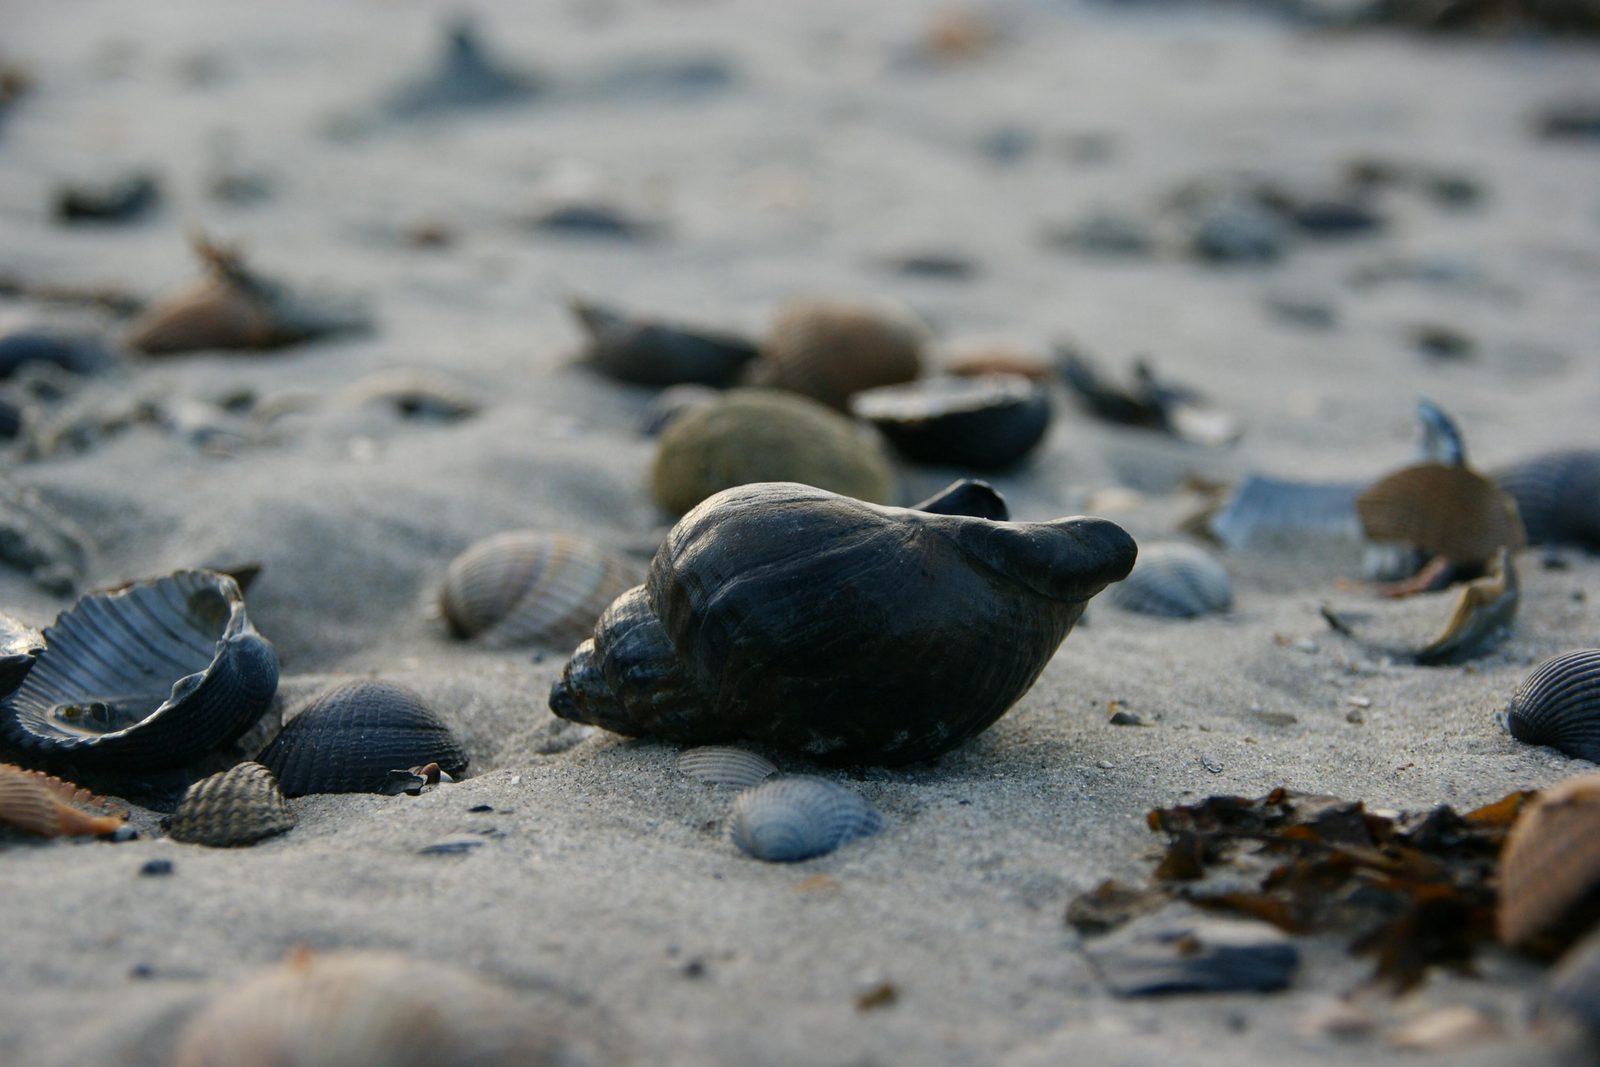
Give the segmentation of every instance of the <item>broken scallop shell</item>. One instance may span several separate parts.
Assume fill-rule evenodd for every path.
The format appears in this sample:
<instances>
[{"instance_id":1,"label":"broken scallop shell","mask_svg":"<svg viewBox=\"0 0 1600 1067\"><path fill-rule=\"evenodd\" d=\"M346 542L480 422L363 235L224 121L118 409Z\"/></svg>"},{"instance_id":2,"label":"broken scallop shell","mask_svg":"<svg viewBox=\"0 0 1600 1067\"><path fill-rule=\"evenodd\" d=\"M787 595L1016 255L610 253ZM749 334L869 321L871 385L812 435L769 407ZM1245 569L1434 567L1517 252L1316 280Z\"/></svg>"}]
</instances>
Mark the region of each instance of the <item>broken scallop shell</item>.
<instances>
[{"instance_id":1,"label":"broken scallop shell","mask_svg":"<svg viewBox=\"0 0 1600 1067\"><path fill-rule=\"evenodd\" d=\"M1467 467L1431 462L1412 465L1384 477L1364 490L1355 501L1365 535L1373 541L1409 544L1431 554L1466 563L1486 561L1502 546L1520 547L1525 540L1515 501L1486 477Z\"/></svg>"},{"instance_id":2,"label":"broken scallop shell","mask_svg":"<svg viewBox=\"0 0 1600 1067\"><path fill-rule=\"evenodd\" d=\"M1400 643L1356 629L1349 615L1324 604L1321 614L1333 629L1355 640L1374 653L1421 665L1433 665L1457 663L1490 652L1505 639L1516 616L1520 601L1520 588L1510 550L1502 547L1487 573L1461 587L1443 627L1428 641ZM1384 613L1399 616L1403 630L1407 615L1428 602L1419 598L1416 602L1385 608Z\"/></svg>"},{"instance_id":3,"label":"broken scallop shell","mask_svg":"<svg viewBox=\"0 0 1600 1067\"><path fill-rule=\"evenodd\" d=\"M437 763L444 772L459 777L469 762L453 733L414 691L398 685L376 681L356 681L338 685L321 693L286 725L258 759L276 775L285 796L293 797L319 793L382 792L392 769Z\"/></svg>"},{"instance_id":4,"label":"broken scallop shell","mask_svg":"<svg viewBox=\"0 0 1600 1067\"><path fill-rule=\"evenodd\" d=\"M838 410L844 410L851 396L865 389L911 381L920 374L927 329L907 310L889 303L811 300L795 300L780 308L761 346L760 383L796 392Z\"/></svg>"},{"instance_id":5,"label":"broken scallop shell","mask_svg":"<svg viewBox=\"0 0 1600 1067\"><path fill-rule=\"evenodd\" d=\"M1506 714L1507 727L1513 737L1526 743L1553 747L1571 757L1600 762L1600 649L1583 649L1562 654L1545 661L1524 679L1512 698Z\"/></svg>"},{"instance_id":6,"label":"broken scallop shell","mask_svg":"<svg viewBox=\"0 0 1600 1067\"><path fill-rule=\"evenodd\" d=\"M851 412L874 424L900 453L914 462L968 467L978 470L999 470L1016 464L1039 444L1050 424L1051 410L1046 392L1028 379L1017 375L987 375L971 378L934 378L860 391L850 399Z\"/></svg>"},{"instance_id":7,"label":"broken scallop shell","mask_svg":"<svg viewBox=\"0 0 1600 1067\"><path fill-rule=\"evenodd\" d=\"M746 749L729 746L701 746L682 750L676 760L676 766L684 774L704 784L735 787L743 789L753 786L778 773L777 766L761 755Z\"/></svg>"},{"instance_id":8,"label":"broken scallop shell","mask_svg":"<svg viewBox=\"0 0 1600 1067\"><path fill-rule=\"evenodd\" d=\"M1185 530L1212 539L1232 551L1266 547L1296 548L1308 541L1356 539L1361 534L1354 502L1360 487L1335 483L1302 483L1251 473L1235 488L1224 503L1210 507L1185 522Z\"/></svg>"},{"instance_id":9,"label":"broken scallop shell","mask_svg":"<svg viewBox=\"0 0 1600 1067\"><path fill-rule=\"evenodd\" d=\"M241 592L232 578L211 571L186 570L112 591L86 595L44 631L45 649L15 692L0 702L0 734L8 745L44 763L69 763L111 772L132 774L180 767L240 737L266 712L278 684L278 664L273 648L250 624Z\"/></svg>"},{"instance_id":10,"label":"broken scallop shell","mask_svg":"<svg viewBox=\"0 0 1600 1067\"><path fill-rule=\"evenodd\" d=\"M1564 450L1537 455L1492 473L1493 480L1515 499L1530 544L1569 543L1594 548L1600 547L1600 450Z\"/></svg>"},{"instance_id":11,"label":"broken scallop shell","mask_svg":"<svg viewBox=\"0 0 1600 1067\"><path fill-rule=\"evenodd\" d=\"M1600 920L1600 774L1587 774L1561 781L1544 791L1521 812L1506 840L1500 859L1500 881L1496 932L1506 945L1544 950L1563 947Z\"/></svg>"},{"instance_id":12,"label":"broken scallop shell","mask_svg":"<svg viewBox=\"0 0 1600 1067\"><path fill-rule=\"evenodd\" d=\"M448 566L440 596L440 606L453 634L499 648L538 643L567 648L588 636L601 612L616 597L640 580L640 568L632 561L593 542L568 535L532 530L517 530L494 535L471 546Z\"/></svg>"},{"instance_id":13,"label":"broken scallop shell","mask_svg":"<svg viewBox=\"0 0 1600 1067\"><path fill-rule=\"evenodd\" d=\"M781 776L744 791L736 799L730 824L730 835L734 844L749 856L769 862L794 862L826 854L850 841L879 832L885 824L882 814L857 793L832 781L812 776Z\"/></svg>"},{"instance_id":14,"label":"broken scallop shell","mask_svg":"<svg viewBox=\"0 0 1600 1067\"><path fill-rule=\"evenodd\" d=\"M746 364L757 355L756 343L738 336L698 330L633 317L595 303L574 298L567 305L591 339L586 356L593 365L616 380L637 384L660 386L687 384L722 386L731 385Z\"/></svg>"},{"instance_id":15,"label":"broken scallop shell","mask_svg":"<svg viewBox=\"0 0 1600 1067\"><path fill-rule=\"evenodd\" d=\"M0 823L41 836L86 836L115 832L125 821L120 815L90 813L83 808L91 806L104 807L104 802L88 791L54 777L8 764L0 764Z\"/></svg>"},{"instance_id":16,"label":"broken scallop shell","mask_svg":"<svg viewBox=\"0 0 1600 1067\"><path fill-rule=\"evenodd\" d=\"M1203 550L1186 544L1141 545L1137 564L1127 578L1107 594L1113 604L1136 613L1179 618L1187 618L1228 611L1232 605L1232 590L1228 574L1219 562Z\"/></svg>"},{"instance_id":17,"label":"broken scallop shell","mask_svg":"<svg viewBox=\"0 0 1600 1067\"><path fill-rule=\"evenodd\" d=\"M175 840L214 847L232 847L246 845L289 830L296 822L271 771L260 763L246 762L195 783L189 787L167 825L168 834Z\"/></svg>"},{"instance_id":18,"label":"broken scallop shell","mask_svg":"<svg viewBox=\"0 0 1600 1067\"><path fill-rule=\"evenodd\" d=\"M0 698L5 697L18 687L45 647L42 635L6 614L0 612Z\"/></svg>"}]
</instances>

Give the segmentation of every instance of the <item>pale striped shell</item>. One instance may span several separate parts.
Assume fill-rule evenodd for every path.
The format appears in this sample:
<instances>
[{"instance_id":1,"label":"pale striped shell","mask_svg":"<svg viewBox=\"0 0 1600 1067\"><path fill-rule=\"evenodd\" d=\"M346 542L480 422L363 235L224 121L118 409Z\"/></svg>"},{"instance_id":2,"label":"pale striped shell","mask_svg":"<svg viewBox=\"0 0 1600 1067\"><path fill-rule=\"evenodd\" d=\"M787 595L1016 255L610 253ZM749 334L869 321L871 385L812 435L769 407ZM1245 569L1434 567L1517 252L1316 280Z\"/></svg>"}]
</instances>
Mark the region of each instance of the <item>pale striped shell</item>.
<instances>
[{"instance_id":1,"label":"pale striped shell","mask_svg":"<svg viewBox=\"0 0 1600 1067\"><path fill-rule=\"evenodd\" d=\"M1125 610L1143 614L1183 618L1228 611L1232 605L1231 585L1226 569L1208 553L1189 544L1140 545L1138 560L1128 578L1107 591L1110 601Z\"/></svg>"},{"instance_id":2,"label":"pale striped shell","mask_svg":"<svg viewBox=\"0 0 1600 1067\"><path fill-rule=\"evenodd\" d=\"M1600 450L1564 450L1537 455L1491 474L1497 484L1515 499L1530 544L1574 543L1593 548L1600 547Z\"/></svg>"},{"instance_id":3,"label":"pale striped shell","mask_svg":"<svg viewBox=\"0 0 1600 1067\"><path fill-rule=\"evenodd\" d=\"M643 569L623 556L582 538L534 530L519 530L494 535L471 546L448 566L439 605L454 635L497 647L543 644L566 649L588 637L597 618L613 599L643 579Z\"/></svg>"},{"instance_id":4,"label":"pale striped shell","mask_svg":"<svg viewBox=\"0 0 1600 1067\"><path fill-rule=\"evenodd\" d=\"M189 787L167 825L168 834L175 840L215 847L243 846L286 831L294 826L295 820L271 771L260 763L246 762L195 783Z\"/></svg>"},{"instance_id":5,"label":"pale striped shell","mask_svg":"<svg viewBox=\"0 0 1600 1067\"><path fill-rule=\"evenodd\" d=\"M1507 726L1513 737L1526 743L1553 747L1572 757L1600 762L1600 649L1586 649L1569 652L1549 659L1536 668L1518 687L1507 710Z\"/></svg>"},{"instance_id":6,"label":"pale striped shell","mask_svg":"<svg viewBox=\"0 0 1600 1067\"><path fill-rule=\"evenodd\" d=\"M1367 488L1357 497L1356 506L1365 535L1371 540L1407 544L1461 563L1488 560L1500 546L1519 547L1525 540L1515 501L1486 477L1466 467L1429 462L1417 464L1392 473Z\"/></svg>"},{"instance_id":7,"label":"pale striped shell","mask_svg":"<svg viewBox=\"0 0 1600 1067\"><path fill-rule=\"evenodd\" d=\"M729 831L734 844L749 856L771 862L792 862L823 855L854 839L878 833L885 825L882 815L858 794L826 779L809 776L780 776L743 792L736 799Z\"/></svg>"},{"instance_id":8,"label":"pale striped shell","mask_svg":"<svg viewBox=\"0 0 1600 1067\"><path fill-rule=\"evenodd\" d=\"M0 823L31 833L44 836L75 835L96 835L114 832L123 824L123 816L108 814L96 814L83 810L86 806L105 806L103 801L75 785L47 775L8 764L0 764Z\"/></svg>"},{"instance_id":9,"label":"pale striped shell","mask_svg":"<svg viewBox=\"0 0 1600 1067\"><path fill-rule=\"evenodd\" d=\"M853 394L869 388L911 381L921 373L926 329L907 309L888 303L810 300L796 300L780 308L761 346L761 383L803 394L842 411Z\"/></svg>"},{"instance_id":10,"label":"pale striped shell","mask_svg":"<svg viewBox=\"0 0 1600 1067\"><path fill-rule=\"evenodd\" d=\"M1548 947L1564 945L1600 920L1600 774L1589 774L1563 780L1548 788L1522 811L1506 840L1500 860L1500 882L1497 928L1501 942L1514 947Z\"/></svg>"},{"instance_id":11,"label":"pale striped shell","mask_svg":"<svg viewBox=\"0 0 1600 1067\"><path fill-rule=\"evenodd\" d=\"M686 775L706 785L730 786L742 789L753 786L778 773L776 765L757 753L745 749L729 746L701 746L684 750L676 758L677 768Z\"/></svg>"}]
</instances>

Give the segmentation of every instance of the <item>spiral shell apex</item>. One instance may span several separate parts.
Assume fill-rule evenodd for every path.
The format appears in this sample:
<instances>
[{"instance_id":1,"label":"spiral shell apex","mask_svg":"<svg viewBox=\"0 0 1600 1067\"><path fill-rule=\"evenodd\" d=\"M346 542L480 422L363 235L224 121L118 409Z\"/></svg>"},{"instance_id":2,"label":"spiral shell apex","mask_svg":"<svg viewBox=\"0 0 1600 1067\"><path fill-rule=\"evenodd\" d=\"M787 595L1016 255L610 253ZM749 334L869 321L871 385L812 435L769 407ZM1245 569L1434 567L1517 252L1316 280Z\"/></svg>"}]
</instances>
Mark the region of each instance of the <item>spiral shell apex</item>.
<instances>
[{"instance_id":1,"label":"spiral shell apex","mask_svg":"<svg viewBox=\"0 0 1600 1067\"><path fill-rule=\"evenodd\" d=\"M1507 727L1513 737L1526 743L1553 747L1572 757L1600 762L1600 649L1584 649L1556 656L1539 665L1521 684L1513 696L1506 714Z\"/></svg>"}]
</instances>

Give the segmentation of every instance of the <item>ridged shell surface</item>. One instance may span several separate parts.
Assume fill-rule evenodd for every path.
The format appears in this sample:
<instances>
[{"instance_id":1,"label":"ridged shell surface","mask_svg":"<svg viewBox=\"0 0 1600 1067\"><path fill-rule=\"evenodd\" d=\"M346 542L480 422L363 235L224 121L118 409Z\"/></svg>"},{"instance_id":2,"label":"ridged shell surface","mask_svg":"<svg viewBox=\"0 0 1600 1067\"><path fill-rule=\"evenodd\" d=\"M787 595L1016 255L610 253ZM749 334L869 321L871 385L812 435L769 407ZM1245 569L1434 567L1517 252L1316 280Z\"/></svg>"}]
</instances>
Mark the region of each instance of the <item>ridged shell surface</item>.
<instances>
[{"instance_id":1,"label":"ridged shell surface","mask_svg":"<svg viewBox=\"0 0 1600 1067\"><path fill-rule=\"evenodd\" d=\"M656 386L667 386L690 383L712 386L732 385L744 365L756 357L757 347L753 341L731 335L695 330L628 316L620 312L582 300L573 300L568 305L591 339L587 355L593 364L610 376L624 382Z\"/></svg>"},{"instance_id":2,"label":"ridged shell surface","mask_svg":"<svg viewBox=\"0 0 1600 1067\"><path fill-rule=\"evenodd\" d=\"M1501 546L1519 547L1525 540L1514 500L1485 476L1465 467L1422 462L1382 478L1362 492L1355 502L1364 532L1370 540L1408 544L1455 561L1474 562L1490 559Z\"/></svg>"},{"instance_id":3,"label":"ridged shell surface","mask_svg":"<svg viewBox=\"0 0 1600 1067\"><path fill-rule=\"evenodd\" d=\"M1109 599L1120 608L1137 613L1178 618L1188 618L1230 610L1232 603L1231 581L1224 567L1203 549L1183 544L1141 545L1138 562L1129 577L1109 591Z\"/></svg>"},{"instance_id":4,"label":"ridged shell surface","mask_svg":"<svg viewBox=\"0 0 1600 1067\"><path fill-rule=\"evenodd\" d=\"M110 772L130 774L181 767L243 735L266 711L278 686L278 663L272 647L251 625L235 580L210 571L188 570L111 591L86 595L44 631L45 649L15 692L0 702L0 733L7 744L41 761L71 763Z\"/></svg>"},{"instance_id":5,"label":"ridged shell surface","mask_svg":"<svg viewBox=\"0 0 1600 1067\"><path fill-rule=\"evenodd\" d=\"M317 793L382 792L391 770L436 763L447 773L458 777L469 763L456 737L416 693L404 687L377 681L358 681L338 685L320 694L298 715L287 722L278 736L258 758L277 778L285 796L294 797Z\"/></svg>"},{"instance_id":6,"label":"ridged shell surface","mask_svg":"<svg viewBox=\"0 0 1600 1067\"><path fill-rule=\"evenodd\" d=\"M473 545L454 560L447 570L440 598L441 608L453 634L497 647L543 644L566 648L588 636L601 612L619 595L642 579L642 567L621 555L583 538L534 530L519 530L494 535Z\"/></svg>"},{"instance_id":7,"label":"ridged shell surface","mask_svg":"<svg viewBox=\"0 0 1600 1067\"><path fill-rule=\"evenodd\" d=\"M875 503L889 499L892 475L883 451L870 431L812 401L770 390L733 390L715 402L688 411L670 423L660 436L651 474L651 489L654 499L667 511L680 515L720 490L758 482L794 481Z\"/></svg>"},{"instance_id":8,"label":"ridged shell surface","mask_svg":"<svg viewBox=\"0 0 1600 1067\"><path fill-rule=\"evenodd\" d=\"M877 833L885 826L882 815L854 791L825 779L809 776L783 776L746 790L736 798L730 825L730 836L735 845L748 855L768 862L794 862L826 854L852 840Z\"/></svg>"},{"instance_id":9,"label":"ridged shell surface","mask_svg":"<svg viewBox=\"0 0 1600 1067\"><path fill-rule=\"evenodd\" d=\"M704 784L722 786L731 786L743 789L753 786L778 773L778 768L769 760L755 752L731 746L702 746L683 750L676 759L676 765L682 773Z\"/></svg>"},{"instance_id":10,"label":"ridged shell surface","mask_svg":"<svg viewBox=\"0 0 1600 1067\"><path fill-rule=\"evenodd\" d=\"M86 807L100 806L99 798L68 782L9 764L0 764L0 823L40 836L83 835L99 835L117 830L124 821L121 816L85 811Z\"/></svg>"},{"instance_id":11,"label":"ridged shell surface","mask_svg":"<svg viewBox=\"0 0 1600 1067\"><path fill-rule=\"evenodd\" d=\"M851 396L865 389L911 381L920 374L926 330L910 312L891 304L798 300L781 307L761 347L761 383L802 394L837 410L844 410Z\"/></svg>"},{"instance_id":12,"label":"ridged shell surface","mask_svg":"<svg viewBox=\"0 0 1600 1067\"><path fill-rule=\"evenodd\" d=\"M1137 548L1120 526L1092 517L1019 524L876 506L802 485L774 483L725 490L680 520L654 558L648 581L613 602L552 690L550 705L558 716L633 735L704 745L746 739L831 762L905 763L945 752L993 723L1028 689L1095 594L1130 571Z\"/></svg>"},{"instance_id":13,"label":"ridged shell surface","mask_svg":"<svg viewBox=\"0 0 1600 1067\"><path fill-rule=\"evenodd\" d=\"M863 391L852 396L849 406L855 415L873 423L900 453L914 462L969 467L978 470L996 470L1015 465L1039 444L1050 424L1051 410L1046 392L1032 381L1017 375L989 375L971 378L933 378Z\"/></svg>"},{"instance_id":14,"label":"ridged shell surface","mask_svg":"<svg viewBox=\"0 0 1600 1067\"><path fill-rule=\"evenodd\" d=\"M594 1039L566 1032L567 1020L557 1005L534 1002L436 959L377 952L314 953L303 949L219 994L182 1029L172 1067L438 1067L447 1063L481 1067L594 1067L616 1061Z\"/></svg>"},{"instance_id":15,"label":"ridged shell surface","mask_svg":"<svg viewBox=\"0 0 1600 1067\"><path fill-rule=\"evenodd\" d=\"M1553 747L1572 757L1600 762L1600 649L1583 649L1556 656L1539 665L1520 685L1511 699L1506 716L1508 728L1513 737L1526 743Z\"/></svg>"},{"instance_id":16,"label":"ridged shell surface","mask_svg":"<svg viewBox=\"0 0 1600 1067\"><path fill-rule=\"evenodd\" d=\"M1493 473L1494 481L1515 499L1530 544L1567 543L1600 548L1600 450L1564 450L1537 455Z\"/></svg>"},{"instance_id":17,"label":"ridged shell surface","mask_svg":"<svg viewBox=\"0 0 1600 1067\"><path fill-rule=\"evenodd\" d=\"M4 613L0 613L0 699L9 694L20 684L44 648L43 638L41 634Z\"/></svg>"},{"instance_id":18,"label":"ridged shell surface","mask_svg":"<svg viewBox=\"0 0 1600 1067\"><path fill-rule=\"evenodd\" d=\"M1560 947L1600 921L1600 774L1589 774L1561 781L1547 789L1523 810L1507 838L1501 855L1497 930L1501 941L1514 947Z\"/></svg>"},{"instance_id":19,"label":"ridged shell surface","mask_svg":"<svg viewBox=\"0 0 1600 1067\"><path fill-rule=\"evenodd\" d=\"M243 846L291 829L296 822L271 771L260 763L246 762L189 786L167 826L168 835L176 840L215 847Z\"/></svg>"}]
</instances>

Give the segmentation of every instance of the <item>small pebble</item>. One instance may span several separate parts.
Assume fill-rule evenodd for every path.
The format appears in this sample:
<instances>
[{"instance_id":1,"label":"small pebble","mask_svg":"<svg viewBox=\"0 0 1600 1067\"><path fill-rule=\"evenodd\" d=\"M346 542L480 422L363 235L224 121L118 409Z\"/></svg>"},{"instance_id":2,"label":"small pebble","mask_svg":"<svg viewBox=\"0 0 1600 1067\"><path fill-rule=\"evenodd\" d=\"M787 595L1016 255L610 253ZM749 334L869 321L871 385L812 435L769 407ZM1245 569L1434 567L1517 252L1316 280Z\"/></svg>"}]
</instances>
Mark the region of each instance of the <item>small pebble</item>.
<instances>
[{"instance_id":1,"label":"small pebble","mask_svg":"<svg viewBox=\"0 0 1600 1067\"><path fill-rule=\"evenodd\" d=\"M855 998L855 1006L858 1011L863 1012L886 1007L895 1003L899 997L899 990L892 982L885 980L875 984L857 994Z\"/></svg>"},{"instance_id":2,"label":"small pebble","mask_svg":"<svg viewBox=\"0 0 1600 1067\"><path fill-rule=\"evenodd\" d=\"M1364 723L1364 714L1360 708L1353 708L1346 714L1346 722L1358 725Z\"/></svg>"},{"instance_id":3,"label":"small pebble","mask_svg":"<svg viewBox=\"0 0 1600 1067\"><path fill-rule=\"evenodd\" d=\"M1316 653L1319 649L1317 643L1307 638L1302 638L1293 642L1291 647L1296 651L1309 654Z\"/></svg>"},{"instance_id":4,"label":"small pebble","mask_svg":"<svg viewBox=\"0 0 1600 1067\"><path fill-rule=\"evenodd\" d=\"M490 804L479 804L472 806L467 810L471 813L487 813L492 812L495 810Z\"/></svg>"},{"instance_id":5,"label":"small pebble","mask_svg":"<svg viewBox=\"0 0 1600 1067\"><path fill-rule=\"evenodd\" d=\"M1372 702L1369 698L1361 696L1351 695L1346 697L1346 702L1356 708L1367 708L1371 706Z\"/></svg>"},{"instance_id":6,"label":"small pebble","mask_svg":"<svg viewBox=\"0 0 1600 1067\"><path fill-rule=\"evenodd\" d=\"M1223 772L1224 768L1222 764L1201 755L1198 761L1203 768L1210 773L1215 774L1219 774Z\"/></svg>"},{"instance_id":7,"label":"small pebble","mask_svg":"<svg viewBox=\"0 0 1600 1067\"><path fill-rule=\"evenodd\" d=\"M172 861L168 859L153 859L144 863L139 870L140 876L162 876L171 875L175 869Z\"/></svg>"},{"instance_id":8,"label":"small pebble","mask_svg":"<svg viewBox=\"0 0 1600 1067\"><path fill-rule=\"evenodd\" d=\"M1108 720L1109 724L1120 726L1141 726L1146 725L1140 716L1131 712L1120 710L1113 713Z\"/></svg>"},{"instance_id":9,"label":"small pebble","mask_svg":"<svg viewBox=\"0 0 1600 1067\"><path fill-rule=\"evenodd\" d=\"M1478 1009L1467 1005L1451 1005L1431 1011L1404 1024L1389 1035L1388 1043L1392 1048L1426 1052L1462 1051L1505 1039L1503 1029L1497 1022Z\"/></svg>"}]
</instances>

